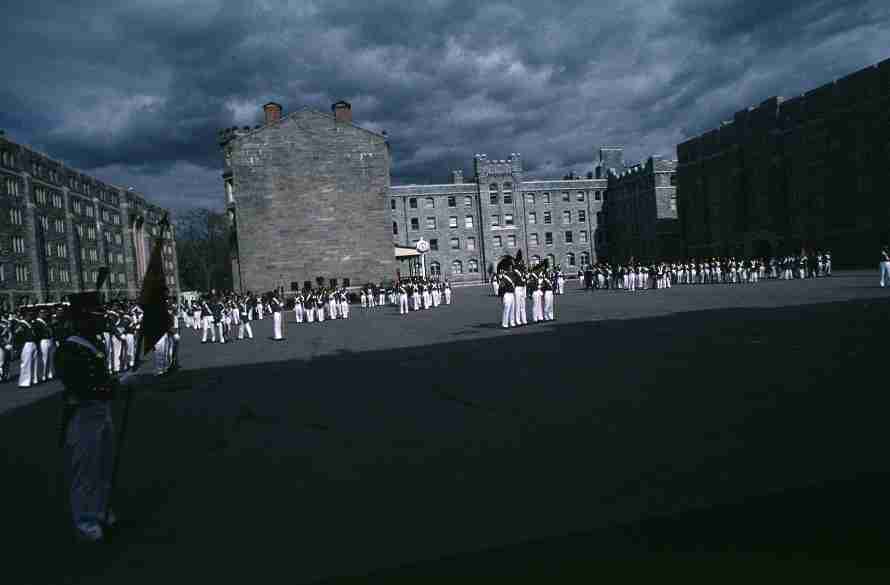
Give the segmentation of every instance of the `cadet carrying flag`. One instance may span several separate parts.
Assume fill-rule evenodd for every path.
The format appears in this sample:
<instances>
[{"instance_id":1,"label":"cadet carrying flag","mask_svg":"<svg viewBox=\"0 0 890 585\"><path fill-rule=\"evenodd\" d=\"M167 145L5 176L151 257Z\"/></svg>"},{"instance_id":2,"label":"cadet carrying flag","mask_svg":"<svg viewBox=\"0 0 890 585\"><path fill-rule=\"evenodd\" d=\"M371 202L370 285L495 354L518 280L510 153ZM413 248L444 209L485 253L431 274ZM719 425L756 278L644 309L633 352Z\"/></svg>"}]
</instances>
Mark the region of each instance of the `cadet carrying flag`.
<instances>
[{"instance_id":1,"label":"cadet carrying flag","mask_svg":"<svg viewBox=\"0 0 890 585\"><path fill-rule=\"evenodd\" d=\"M161 236L155 242L144 278L140 296L139 304L144 312L142 327L143 354L147 354L172 326L172 317L167 309L168 290L162 264L162 256L163 234L170 227L166 213L159 224Z\"/></svg>"}]
</instances>

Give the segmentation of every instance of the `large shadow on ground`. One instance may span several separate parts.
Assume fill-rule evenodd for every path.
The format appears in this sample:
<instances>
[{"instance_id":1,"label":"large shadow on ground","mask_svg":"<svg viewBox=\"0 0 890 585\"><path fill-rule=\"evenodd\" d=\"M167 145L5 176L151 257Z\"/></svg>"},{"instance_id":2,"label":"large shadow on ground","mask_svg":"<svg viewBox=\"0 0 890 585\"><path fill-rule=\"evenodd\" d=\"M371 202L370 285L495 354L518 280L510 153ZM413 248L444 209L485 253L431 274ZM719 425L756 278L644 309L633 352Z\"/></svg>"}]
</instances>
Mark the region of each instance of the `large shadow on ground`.
<instances>
[{"instance_id":1,"label":"large shadow on ground","mask_svg":"<svg viewBox=\"0 0 890 585\"><path fill-rule=\"evenodd\" d=\"M181 372L136 395L116 506L125 523L114 543L87 554L69 543L56 447L57 397L0 416L5 459L0 462L5 524L3 548L11 583L155 583L162 579L234 582L281 574L293 583L376 571L378 581L432 573L465 574L565 570L592 571L595 559L700 556L726 561L824 555L878 565L888 542L886 427L886 333L890 320L889 301L858 301L786 308L704 311L647 319L544 325L515 334L412 348Z\"/></svg>"}]
</instances>

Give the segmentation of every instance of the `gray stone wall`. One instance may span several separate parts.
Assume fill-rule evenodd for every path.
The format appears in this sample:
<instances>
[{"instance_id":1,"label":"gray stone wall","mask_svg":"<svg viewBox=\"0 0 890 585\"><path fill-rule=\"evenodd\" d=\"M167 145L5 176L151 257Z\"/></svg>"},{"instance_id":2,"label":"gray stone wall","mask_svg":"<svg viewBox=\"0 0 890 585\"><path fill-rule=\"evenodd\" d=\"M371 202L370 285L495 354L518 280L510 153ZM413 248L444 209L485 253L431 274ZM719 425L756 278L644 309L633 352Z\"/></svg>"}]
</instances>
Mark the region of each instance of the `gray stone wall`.
<instances>
[{"instance_id":1,"label":"gray stone wall","mask_svg":"<svg viewBox=\"0 0 890 585\"><path fill-rule=\"evenodd\" d=\"M244 289L260 292L275 289L281 282L289 291L291 282L315 281L316 277L348 279L352 285L395 277L395 267L388 195L390 176L390 153L384 137L320 112L304 109L254 131L241 133L223 146L231 156L230 167L238 229L238 240Z\"/></svg>"}]
</instances>

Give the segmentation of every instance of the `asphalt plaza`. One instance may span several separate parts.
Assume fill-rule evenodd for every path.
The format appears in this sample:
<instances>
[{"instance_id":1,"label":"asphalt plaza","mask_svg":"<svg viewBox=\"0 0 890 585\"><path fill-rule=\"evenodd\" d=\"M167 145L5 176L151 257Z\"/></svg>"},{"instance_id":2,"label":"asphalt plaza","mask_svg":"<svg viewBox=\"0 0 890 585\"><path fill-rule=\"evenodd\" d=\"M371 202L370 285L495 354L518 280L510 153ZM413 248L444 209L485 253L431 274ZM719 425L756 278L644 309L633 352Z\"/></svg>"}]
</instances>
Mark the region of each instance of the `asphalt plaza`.
<instances>
[{"instance_id":1,"label":"asphalt plaza","mask_svg":"<svg viewBox=\"0 0 890 585\"><path fill-rule=\"evenodd\" d=\"M126 524L100 560L84 564L68 543L54 442L58 402L49 384L30 403L8 384L0 392L18 397L0 420L0 437L6 449L4 490L8 490L7 537L15 583L57 583L65 572L85 582L155 582L170 574L227 583L253 578L259 570L298 582L373 573L376 580L444 574L550 573L563 566L583 572L591 561L607 558L708 558L728 563L828 556L854 567L880 566L888 539L882 487L887 487L885 399L890 295L871 273L843 273L829 279L724 286L679 286L669 290L584 292L572 281L556 302L557 321L506 331L499 328L499 308L488 287L456 289L454 305L400 316L395 308L353 309L350 320L286 326L287 342L271 342L271 318L255 323L254 341L204 345L189 331L182 338L183 371L136 395L116 508ZM67 561L53 564L36 562L47 555Z\"/></svg>"}]
</instances>

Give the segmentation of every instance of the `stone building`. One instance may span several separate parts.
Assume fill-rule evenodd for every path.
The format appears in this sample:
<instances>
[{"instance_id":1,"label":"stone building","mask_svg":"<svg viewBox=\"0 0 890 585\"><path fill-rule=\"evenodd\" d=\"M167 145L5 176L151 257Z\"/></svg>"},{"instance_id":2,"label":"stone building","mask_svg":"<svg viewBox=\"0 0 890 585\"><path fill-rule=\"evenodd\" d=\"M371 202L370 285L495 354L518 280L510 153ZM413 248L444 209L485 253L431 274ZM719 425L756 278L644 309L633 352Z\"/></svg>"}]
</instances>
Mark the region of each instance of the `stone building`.
<instances>
[{"instance_id":1,"label":"stone building","mask_svg":"<svg viewBox=\"0 0 890 585\"><path fill-rule=\"evenodd\" d=\"M225 159L224 179L227 208L238 238L232 266L237 289L263 291L282 287L289 292L319 278L353 286L413 274L416 254L411 252L422 238L431 245L423 260L425 273L458 282L483 282L501 257L521 251L532 264L545 258L571 272L603 256L606 244L602 207L608 183L604 168L624 168L621 148L600 149L596 178L567 180L525 180L521 157L517 152L504 160L493 160L482 154L474 157L474 177L465 181L462 171L453 171L451 183L390 186L390 152L386 136L353 125L348 102L337 102L329 114L305 108L283 117L280 104L266 103L264 125L230 129L220 131L219 140ZM409 263L395 259L408 255Z\"/></svg>"},{"instance_id":2,"label":"stone building","mask_svg":"<svg viewBox=\"0 0 890 585\"><path fill-rule=\"evenodd\" d=\"M504 254L515 255L519 249L530 265L545 259L571 273L602 256L600 244L605 245L602 208L607 183L606 179L544 180L524 180L521 154L513 153L508 159L494 160L483 154L474 156L474 178L465 183L461 171L453 171L451 184L392 186L389 192L393 242L405 246L413 246L422 238L431 244L425 261L428 273L456 282L485 280Z\"/></svg>"},{"instance_id":3,"label":"stone building","mask_svg":"<svg viewBox=\"0 0 890 585\"><path fill-rule=\"evenodd\" d=\"M831 249L837 264L873 263L877 247L890 238L890 202L883 191L890 180L890 59L793 98L773 97L738 113L719 127L678 145L678 183L681 230L689 256L728 254L768 256L817 249Z\"/></svg>"},{"instance_id":4,"label":"stone building","mask_svg":"<svg viewBox=\"0 0 890 585\"><path fill-rule=\"evenodd\" d=\"M612 261L625 262L631 258L645 262L651 261L680 259L684 253L679 231L675 181L676 161L653 155L644 163L634 165L617 174L609 174L605 215L608 223L608 246Z\"/></svg>"},{"instance_id":5,"label":"stone building","mask_svg":"<svg viewBox=\"0 0 890 585\"><path fill-rule=\"evenodd\" d=\"M171 294L178 293L178 269L173 228L163 234L157 224L163 216L164 210L147 202L140 194L98 180L0 134L0 306L13 307L26 303L60 301L68 294L93 289L101 266L108 266L110 270L106 289L102 291L105 298L137 298L154 241L163 236L163 264Z\"/></svg>"},{"instance_id":6,"label":"stone building","mask_svg":"<svg viewBox=\"0 0 890 585\"><path fill-rule=\"evenodd\" d=\"M329 115L306 107L283 117L280 104L265 104L265 124L254 128L234 128L222 131L219 138L225 159L224 177L227 211L236 228L237 248L234 256L233 273L236 289L263 292L283 286L288 291L321 277L331 282L357 284L394 276L396 264L390 232L387 196L390 185L390 152L385 136L352 124L351 107L347 102L337 102Z\"/></svg>"}]
</instances>

